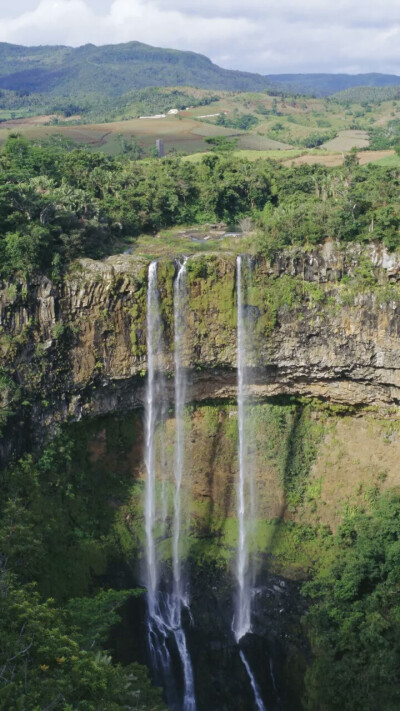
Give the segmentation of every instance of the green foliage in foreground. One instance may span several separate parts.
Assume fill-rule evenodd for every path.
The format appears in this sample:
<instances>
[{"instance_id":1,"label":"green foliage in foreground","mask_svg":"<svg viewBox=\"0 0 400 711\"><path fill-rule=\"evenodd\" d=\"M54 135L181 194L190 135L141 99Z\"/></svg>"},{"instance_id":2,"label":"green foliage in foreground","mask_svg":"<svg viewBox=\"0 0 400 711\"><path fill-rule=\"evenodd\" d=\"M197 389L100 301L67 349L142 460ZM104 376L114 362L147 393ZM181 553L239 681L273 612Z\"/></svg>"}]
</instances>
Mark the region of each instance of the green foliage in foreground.
<instances>
[{"instance_id":1,"label":"green foliage in foreground","mask_svg":"<svg viewBox=\"0 0 400 711\"><path fill-rule=\"evenodd\" d=\"M95 575L105 575L108 560L121 556L118 514L109 503L113 496L124 502L127 485L119 474L108 473L107 477L92 468L82 440L75 433L74 439L61 434L45 449L37 461L30 454L1 474L0 485L0 711L41 711L49 708L59 711L160 711L164 708L159 691L151 686L146 669L136 663L123 667L115 663L104 647L111 627L119 621L118 608L137 591L100 588Z\"/></svg>"},{"instance_id":2,"label":"green foliage in foreground","mask_svg":"<svg viewBox=\"0 0 400 711\"><path fill-rule=\"evenodd\" d=\"M400 648L400 493L382 496L372 514L361 513L346 519L334 539L336 554L334 562L326 567L321 564L313 582L307 584L304 590L314 601L304 622L311 641L314 660L306 679L306 708L311 711L396 711L400 706L400 686L399 682Z\"/></svg>"},{"instance_id":3,"label":"green foliage in foreground","mask_svg":"<svg viewBox=\"0 0 400 711\"><path fill-rule=\"evenodd\" d=\"M2 671L0 682L0 709L7 711L11 709L39 711L48 707L57 711L139 711L156 711L164 708L159 691L151 687L146 669L135 663L125 667L112 663L111 657L101 649L98 643L101 636L96 627L106 629L115 621L115 617L110 610L125 599L129 593L103 593L97 616L89 615L91 639L88 645L88 630L86 626L88 601L84 600L73 600L73 614L57 607L52 599L42 600L34 585L20 585L14 575L2 568L0 580L0 601L2 613L0 620L0 667ZM92 610L96 603L96 598L90 601Z\"/></svg>"}]
</instances>

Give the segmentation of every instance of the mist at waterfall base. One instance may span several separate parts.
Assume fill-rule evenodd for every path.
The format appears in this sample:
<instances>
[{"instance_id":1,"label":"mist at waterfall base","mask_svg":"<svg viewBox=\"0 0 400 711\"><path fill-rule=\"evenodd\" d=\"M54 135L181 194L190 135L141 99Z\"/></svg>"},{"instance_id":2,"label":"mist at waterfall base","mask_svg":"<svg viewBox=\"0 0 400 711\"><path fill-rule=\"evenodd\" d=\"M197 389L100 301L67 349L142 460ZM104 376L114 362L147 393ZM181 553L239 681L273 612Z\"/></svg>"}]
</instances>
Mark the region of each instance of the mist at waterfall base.
<instances>
[{"instance_id":1,"label":"mist at waterfall base","mask_svg":"<svg viewBox=\"0 0 400 711\"><path fill-rule=\"evenodd\" d=\"M148 272L147 308L147 341L148 363L144 431L145 486L144 501L145 541L141 582L147 591L145 597L133 598L125 607L123 624L114 632L113 645L117 656L122 662L137 661L149 665L155 685L162 686L167 707L177 711L301 711L301 703L286 683L287 671L283 639L288 636L284 628L294 622L281 617L282 609L293 607L291 596L297 595L288 582L268 574L267 562L256 578L256 570L250 549L253 521L256 515L254 485L252 480L251 451L247 437L247 413L251 403L247 393L248 361L251 336L245 310L246 286L251 276L251 262L246 258L238 257L236 283L238 351L238 466L236 486L238 529L238 545L233 557L231 570L214 569L197 571L190 563L190 551L186 554L184 544L188 531L183 484L185 468L185 404L188 386L184 364L187 297L187 259L177 263L174 284L174 403L166 401L165 368L166 342L157 277L157 262L151 262ZM163 427L172 407L175 420L173 471L165 471ZM172 491L168 497L168 480ZM165 544L170 550L165 557Z\"/></svg>"}]
</instances>

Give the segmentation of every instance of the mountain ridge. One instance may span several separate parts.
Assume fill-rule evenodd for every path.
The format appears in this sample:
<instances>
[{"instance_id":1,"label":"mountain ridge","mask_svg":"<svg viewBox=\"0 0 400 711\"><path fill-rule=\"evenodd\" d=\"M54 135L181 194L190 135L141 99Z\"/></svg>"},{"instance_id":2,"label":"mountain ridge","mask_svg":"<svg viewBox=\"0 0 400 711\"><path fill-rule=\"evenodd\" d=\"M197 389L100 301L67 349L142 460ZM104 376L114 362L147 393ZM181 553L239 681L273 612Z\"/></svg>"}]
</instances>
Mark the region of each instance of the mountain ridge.
<instances>
[{"instance_id":1,"label":"mountain ridge","mask_svg":"<svg viewBox=\"0 0 400 711\"><path fill-rule=\"evenodd\" d=\"M90 85L90 91L117 97L131 90L154 86L193 86L199 88L234 91L277 91L325 96L356 86L400 86L400 76L373 72L353 75L347 74L311 73L261 74L221 68L206 56L195 52L156 47L135 41L129 43L101 45L86 44L75 48L62 45L42 45L30 47L0 42L0 89L28 93L42 93L56 95L83 93Z\"/></svg>"}]
</instances>

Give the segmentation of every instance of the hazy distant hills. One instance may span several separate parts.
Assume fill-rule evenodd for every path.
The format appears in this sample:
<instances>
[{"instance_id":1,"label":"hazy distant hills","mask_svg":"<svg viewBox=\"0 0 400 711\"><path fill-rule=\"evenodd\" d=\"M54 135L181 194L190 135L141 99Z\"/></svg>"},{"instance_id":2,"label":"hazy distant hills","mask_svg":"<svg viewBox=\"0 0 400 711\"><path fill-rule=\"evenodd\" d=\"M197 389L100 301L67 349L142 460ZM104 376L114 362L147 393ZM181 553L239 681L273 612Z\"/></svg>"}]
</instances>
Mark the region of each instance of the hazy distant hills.
<instances>
[{"instance_id":1,"label":"hazy distant hills","mask_svg":"<svg viewBox=\"0 0 400 711\"><path fill-rule=\"evenodd\" d=\"M110 97L119 96L131 90L152 86L190 86L217 90L244 91L263 91L271 89L321 96L328 95L357 86L387 86L400 85L400 76L374 73L354 75L338 74L300 74L262 75L220 68L205 56L192 52L158 48L136 42L96 47L90 44L75 48L60 46L29 47L0 43L0 88L26 93L43 93L52 95L81 94L86 91L102 94Z\"/></svg>"}]
</instances>

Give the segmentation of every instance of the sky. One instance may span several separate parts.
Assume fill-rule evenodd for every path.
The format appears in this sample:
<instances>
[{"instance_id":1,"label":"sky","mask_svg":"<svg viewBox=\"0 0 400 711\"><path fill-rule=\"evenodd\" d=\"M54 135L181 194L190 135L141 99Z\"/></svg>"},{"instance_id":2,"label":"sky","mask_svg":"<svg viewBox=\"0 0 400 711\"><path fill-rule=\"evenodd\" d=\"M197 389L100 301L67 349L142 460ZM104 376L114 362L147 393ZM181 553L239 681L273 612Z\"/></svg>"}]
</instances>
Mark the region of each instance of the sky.
<instances>
[{"instance_id":1,"label":"sky","mask_svg":"<svg viewBox=\"0 0 400 711\"><path fill-rule=\"evenodd\" d=\"M400 74L400 0L282 0L0 0L0 41L26 45L63 44L74 46L90 43L98 45L136 40L152 45L201 52L222 67L262 73L337 72L351 73L376 72Z\"/></svg>"}]
</instances>

